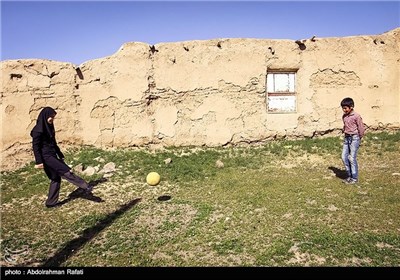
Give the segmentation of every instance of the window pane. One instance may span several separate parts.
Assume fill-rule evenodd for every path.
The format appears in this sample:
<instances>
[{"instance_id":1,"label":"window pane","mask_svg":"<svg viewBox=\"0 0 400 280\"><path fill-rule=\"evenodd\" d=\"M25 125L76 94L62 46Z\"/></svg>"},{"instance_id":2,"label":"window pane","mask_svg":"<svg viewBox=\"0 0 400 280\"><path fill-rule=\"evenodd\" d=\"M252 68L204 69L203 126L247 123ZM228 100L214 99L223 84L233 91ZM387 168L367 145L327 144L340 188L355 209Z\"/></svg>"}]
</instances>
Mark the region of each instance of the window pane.
<instances>
[{"instance_id":1,"label":"window pane","mask_svg":"<svg viewBox=\"0 0 400 280\"><path fill-rule=\"evenodd\" d=\"M268 111L271 112L295 112L296 110L296 97L294 96L268 96Z\"/></svg>"},{"instance_id":2,"label":"window pane","mask_svg":"<svg viewBox=\"0 0 400 280\"><path fill-rule=\"evenodd\" d=\"M289 75L289 91L291 92L295 92L295 75L296 74L292 73L287 75Z\"/></svg>"},{"instance_id":3,"label":"window pane","mask_svg":"<svg viewBox=\"0 0 400 280\"><path fill-rule=\"evenodd\" d=\"M267 92L274 92L274 74L267 74Z\"/></svg>"},{"instance_id":4,"label":"window pane","mask_svg":"<svg viewBox=\"0 0 400 280\"><path fill-rule=\"evenodd\" d=\"M289 92L290 87L289 84L289 74L275 74L275 92Z\"/></svg>"}]
</instances>

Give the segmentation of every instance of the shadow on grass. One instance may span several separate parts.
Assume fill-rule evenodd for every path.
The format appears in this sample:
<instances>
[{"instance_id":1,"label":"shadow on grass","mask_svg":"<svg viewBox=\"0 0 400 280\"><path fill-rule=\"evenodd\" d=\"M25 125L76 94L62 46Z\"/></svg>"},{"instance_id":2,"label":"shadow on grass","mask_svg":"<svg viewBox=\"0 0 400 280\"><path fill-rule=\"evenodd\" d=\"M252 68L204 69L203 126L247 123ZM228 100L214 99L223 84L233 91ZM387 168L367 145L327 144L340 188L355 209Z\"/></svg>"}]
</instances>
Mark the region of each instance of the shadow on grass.
<instances>
[{"instance_id":1,"label":"shadow on grass","mask_svg":"<svg viewBox=\"0 0 400 280\"><path fill-rule=\"evenodd\" d=\"M81 198L89 200L97 203L104 202L104 200L98 196L94 196L92 192L87 192L83 189L79 188L69 194L67 198L57 203L60 205L60 206L78 198ZM101 183L105 182L108 180L106 178L102 178L100 179L92 181L88 183L94 187Z\"/></svg>"},{"instance_id":2,"label":"shadow on grass","mask_svg":"<svg viewBox=\"0 0 400 280\"><path fill-rule=\"evenodd\" d=\"M171 196L169 195L164 195L160 196L156 199L159 201L167 201L171 199Z\"/></svg>"},{"instance_id":3,"label":"shadow on grass","mask_svg":"<svg viewBox=\"0 0 400 280\"><path fill-rule=\"evenodd\" d=\"M52 257L42 264L41 267L57 267L67 260L80 249L84 245L91 240L107 227L111 225L113 221L130 209L139 202L142 198L137 198L121 206L121 208L112 213L108 215L103 219L99 221L93 226L83 231L81 236L70 241L60 250Z\"/></svg>"},{"instance_id":4,"label":"shadow on grass","mask_svg":"<svg viewBox=\"0 0 400 280\"><path fill-rule=\"evenodd\" d=\"M332 166L331 166L327 168L331 170L335 173L336 177L340 178L341 179L346 179L348 176L346 171Z\"/></svg>"}]
</instances>

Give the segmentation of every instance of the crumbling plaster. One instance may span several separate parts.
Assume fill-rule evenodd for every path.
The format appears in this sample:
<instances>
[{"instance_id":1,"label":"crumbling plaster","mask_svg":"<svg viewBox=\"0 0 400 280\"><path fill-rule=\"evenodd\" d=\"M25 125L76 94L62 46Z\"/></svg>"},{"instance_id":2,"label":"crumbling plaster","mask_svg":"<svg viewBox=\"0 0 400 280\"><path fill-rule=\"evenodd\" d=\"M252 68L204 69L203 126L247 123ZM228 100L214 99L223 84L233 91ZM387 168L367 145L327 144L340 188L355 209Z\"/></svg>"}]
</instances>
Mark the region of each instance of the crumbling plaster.
<instances>
[{"instance_id":1,"label":"crumbling plaster","mask_svg":"<svg viewBox=\"0 0 400 280\"><path fill-rule=\"evenodd\" d=\"M400 125L400 27L391 31L378 35L335 38L315 38L296 41L290 40L246 39L221 39L158 44L154 46L136 42L126 43L112 56L86 62L78 66L69 63L34 59L2 61L1 113L2 117L1 140L2 170L12 169L33 160L29 133L40 110L45 106L51 106L58 111L56 125L58 141L65 145L92 145L104 148L154 145L165 146L183 146L187 145L216 146L261 142L277 138L310 137L320 135L338 135L342 126L340 100L348 96L354 98L356 105L355 109L362 114L365 123L369 129L399 129ZM271 69L296 69L297 113L273 114L266 112L266 72Z\"/></svg>"}]
</instances>

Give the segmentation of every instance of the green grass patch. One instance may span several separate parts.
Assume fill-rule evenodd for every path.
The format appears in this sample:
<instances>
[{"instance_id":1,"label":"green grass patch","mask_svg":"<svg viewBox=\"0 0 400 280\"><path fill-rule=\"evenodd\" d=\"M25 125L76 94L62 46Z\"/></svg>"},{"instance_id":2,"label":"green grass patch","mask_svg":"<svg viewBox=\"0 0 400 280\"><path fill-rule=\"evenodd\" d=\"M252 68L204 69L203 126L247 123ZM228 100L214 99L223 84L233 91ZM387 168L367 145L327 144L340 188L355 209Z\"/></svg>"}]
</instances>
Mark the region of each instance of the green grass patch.
<instances>
[{"instance_id":1,"label":"green grass patch","mask_svg":"<svg viewBox=\"0 0 400 280\"><path fill-rule=\"evenodd\" d=\"M49 181L42 170L34 169L33 162L13 172L2 172L1 199L1 249L3 266L39 266L50 260L60 259L59 266L367 266L398 266L400 262L400 178L399 173L400 131L368 133L362 141L359 154L360 183L350 186L342 183L343 165L341 161L342 140L338 137L272 141L259 146L212 148L172 147L156 151L141 149L117 149L108 151L90 147L66 150L66 162L72 166L80 165L101 168L108 162L115 162L116 169L112 176L95 187L92 198L77 197L69 200L60 208L48 209L44 207ZM146 185L145 177L151 170L161 174L161 183L156 186ZM59 200L67 199L75 187L63 180ZM27 254L13 256L17 263L11 263L4 256L10 251L29 247ZM83 177L87 180L100 179L102 174ZM218 160L223 163L223 167L215 165ZM172 162L164 163L169 158Z\"/></svg>"}]
</instances>

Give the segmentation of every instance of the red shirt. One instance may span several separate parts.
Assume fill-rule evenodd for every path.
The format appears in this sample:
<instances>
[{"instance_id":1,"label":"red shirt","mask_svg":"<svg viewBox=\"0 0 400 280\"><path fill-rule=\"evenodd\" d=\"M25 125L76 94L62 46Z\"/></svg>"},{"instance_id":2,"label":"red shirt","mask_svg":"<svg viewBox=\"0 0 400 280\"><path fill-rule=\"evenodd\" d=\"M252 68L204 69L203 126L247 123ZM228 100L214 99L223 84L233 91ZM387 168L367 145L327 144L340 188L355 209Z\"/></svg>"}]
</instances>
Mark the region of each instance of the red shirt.
<instances>
[{"instance_id":1,"label":"red shirt","mask_svg":"<svg viewBox=\"0 0 400 280\"><path fill-rule=\"evenodd\" d=\"M354 135L358 134L361 139L364 135L365 131L364 125L362 119L360 115L354 111L353 111L348 114L343 114L342 118L344 125L343 132L346 134Z\"/></svg>"}]
</instances>

